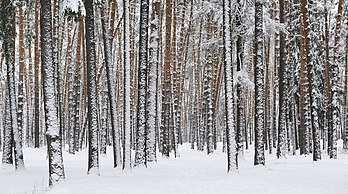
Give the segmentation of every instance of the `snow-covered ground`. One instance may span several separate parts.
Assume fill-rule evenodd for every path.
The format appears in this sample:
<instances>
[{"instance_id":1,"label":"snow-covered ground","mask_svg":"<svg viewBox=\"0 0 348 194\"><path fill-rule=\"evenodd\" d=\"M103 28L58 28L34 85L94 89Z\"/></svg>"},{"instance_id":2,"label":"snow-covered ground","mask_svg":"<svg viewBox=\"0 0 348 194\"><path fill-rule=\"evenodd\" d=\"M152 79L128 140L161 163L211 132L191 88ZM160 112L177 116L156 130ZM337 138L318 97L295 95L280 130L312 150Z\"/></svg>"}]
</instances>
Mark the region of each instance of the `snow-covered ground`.
<instances>
[{"instance_id":1,"label":"snow-covered ground","mask_svg":"<svg viewBox=\"0 0 348 194\"><path fill-rule=\"evenodd\" d=\"M274 155L266 155L266 167L253 167L253 151L246 151L245 160L240 161L240 168L238 173L226 174L226 155L219 150L213 154L208 156L204 153L189 149L189 144L180 146L181 157L167 159L159 157L157 163L151 165L147 168L135 168L130 172L124 172L119 169L112 168L112 160L111 149L108 150L108 156L102 156L100 162L101 176L86 174L87 164L87 151L85 150L75 155L64 154L64 161L66 173L66 181L58 185L53 189L48 189L48 173L45 149L24 149L26 170L17 173L11 168L6 170L2 165L0 169L0 194L108 194L208 194L333 194L348 194L348 183L347 179L348 169L348 155L339 154L339 160L328 160L327 155L323 155L323 161L313 162L311 156L291 156L286 159L277 160Z\"/></svg>"}]
</instances>

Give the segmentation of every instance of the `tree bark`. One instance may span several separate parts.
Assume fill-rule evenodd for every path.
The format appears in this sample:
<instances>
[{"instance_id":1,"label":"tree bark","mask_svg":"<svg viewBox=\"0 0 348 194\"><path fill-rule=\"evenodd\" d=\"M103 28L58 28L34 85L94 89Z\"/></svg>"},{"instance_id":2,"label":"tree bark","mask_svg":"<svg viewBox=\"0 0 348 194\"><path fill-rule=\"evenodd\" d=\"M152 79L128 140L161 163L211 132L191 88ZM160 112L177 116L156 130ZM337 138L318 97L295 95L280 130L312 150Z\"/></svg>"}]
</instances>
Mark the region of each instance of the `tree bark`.
<instances>
[{"instance_id":1,"label":"tree bark","mask_svg":"<svg viewBox=\"0 0 348 194\"><path fill-rule=\"evenodd\" d=\"M56 69L53 63L52 46L52 22L52 16L51 3L50 1L40 0L41 8L40 22L41 42L41 61L42 67L43 89L44 104L45 114L46 133L48 154L49 162L49 186L51 187L61 181L65 179L64 166L63 167L62 147L61 134L59 128L58 112L57 105L57 101L55 87L55 73Z\"/></svg>"},{"instance_id":2,"label":"tree bark","mask_svg":"<svg viewBox=\"0 0 348 194\"><path fill-rule=\"evenodd\" d=\"M224 65L225 73L224 71L225 79L225 103L226 125L227 159L227 172L236 172L238 169L238 155L236 141L235 137L234 118L234 107L233 102L234 104L233 78L232 55L231 28L230 24L231 20L231 0L223 0L223 33L224 55Z\"/></svg>"},{"instance_id":3,"label":"tree bark","mask_svg":"<svg viewBox=\"0 0 348 194\"><path fill-rule=\"evenodd\" d=\"M87 82L88 109L87 115L88 121L88 149L89 147L88 156L88 173L92 172L93 173L99 175L99 164L98 141L98 126L97 95L96 72L96 60L95 43L94 28L95 30L94 23L94 5L93 0L86 0L85 2L86 16L85 21L86 43Z\"/></svg>"},{"instance_id":4,"label":"tree bark","mask_svg":"<svg viewBox=\"0 0 348 194\"><path fill-rule=\"evenodd\" d=\"M254 165L261 165L259 164L265 165L264 146L264 141L263 137L264 133L264 86L263 63L263 55L264 51L263 46L264 41L263 36L263 0L256 0L255 3L255 53L254 68L255 74L254 72L255 80L255 152Z\"/></svg>"},{"instance_id":5,"label":"tree bark","mask_svg":"<svg viewBox=\"0 0 348 194\"><path fill-rule=\"evenodd\" d=\"M136 139L135 162L135 166L143 165L147 165L147 159L146 152L147 148L146 141L146 112L147 110L146 105L147 87L148 55L148 27L149 21L148 23L149 17L149 0L141 0L140 9L140 30L139 49L138 86L138 101L137 120Z\"/></svg>"}]
</instances>

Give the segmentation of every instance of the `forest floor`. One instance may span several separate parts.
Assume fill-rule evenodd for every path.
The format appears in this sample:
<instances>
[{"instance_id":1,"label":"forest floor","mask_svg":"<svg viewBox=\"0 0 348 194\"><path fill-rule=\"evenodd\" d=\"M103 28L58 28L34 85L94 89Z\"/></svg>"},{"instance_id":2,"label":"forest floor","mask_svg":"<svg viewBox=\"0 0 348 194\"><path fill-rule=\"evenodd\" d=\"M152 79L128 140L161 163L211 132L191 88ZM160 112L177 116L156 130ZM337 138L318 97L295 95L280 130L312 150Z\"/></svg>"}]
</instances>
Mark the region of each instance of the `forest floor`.
<instances>
[{"instance_id":1,"label":"forest floor","mask_svg":"<svg viewBox=\"0 0 348 194\"><path fill-rule=\"evenodd\" d=\"M26 171L14 171L12 167L6 168L0 165L0 194L128 194L235 194L348 194L347 176L348 172L348 154L339 154L337 160L329 160L326 154L323 154L323 161L313 162L311 156L290 156L286 159L279 160L273 155L266 154L266 166L253 167L253 150L246 151L245 159L240 161L239 173L226 173L226 154L221 152L221 146L214 154L208 155L204 152L192 151L188 143L179 147L181 157L168 159L159 157L157 163L151 164L147 167L133 168L132 172L124 172L119 169L112 168L112 154L109 148L107 156L101 156L100 163L100 176L86 174L87 166L87 153L86 149L75 155L64 153L64 161L66 173L66 181L52 189L48 189L48 174L45 148L38 149L24 148Z\"/></svg>"}]
</instances>

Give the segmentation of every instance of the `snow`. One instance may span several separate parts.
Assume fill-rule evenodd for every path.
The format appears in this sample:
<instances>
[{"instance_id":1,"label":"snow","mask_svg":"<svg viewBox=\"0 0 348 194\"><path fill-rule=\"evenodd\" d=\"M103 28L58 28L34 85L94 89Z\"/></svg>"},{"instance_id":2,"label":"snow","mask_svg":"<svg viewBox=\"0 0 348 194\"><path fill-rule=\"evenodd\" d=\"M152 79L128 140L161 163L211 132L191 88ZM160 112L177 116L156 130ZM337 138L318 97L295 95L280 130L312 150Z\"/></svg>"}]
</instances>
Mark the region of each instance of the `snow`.
<instances>
[{"instance_id":1,"label":"snow","mask_svg":"<svg viewBox=\"0 0 348 194\"><path fill-rule=\"evenodd\" d=\"M245 160L239 161L239 173L226 174L226 154L221 152L221 144L219 144L218 149L214 154L206 155L206 152L199 152L195 150L190 150L190 143L179 147L182 157L167 159L158 156L158 162L149 164L149 168L134 168L131 172L113 168L112 147L108 148L107 156L100 158L100 176L87 175L87 149L72 156L64 151L64 158L66 174L66 181L56 185L52 189L48 189L48 172L45 148L37 149L28 148L24 149L26 170L22 171L16 171L0 167L0 189L2 194L23 194L27 193L42 194L93 194L98 193L109 194L113 193L128 194L134 193L151 194L171 193L210 194L244 193L249 194L295 194L308 194L312 193L321 194L344 194L348 193L345 176L348 172L348 155L340 154L337 160L329 160L325 154L322 161L313 162L312 157L296 156L290 156L286 159L279 160L273 155L266 154L266 166L253 166L253 151L246 151ZM338 146L342 148L342 140Z\"/></svg>"},{"instance_id":2,"label":"snow","mask_svg":"<svg viewBox=\"0 0 348 194\"><path fill-rule=\"evenodd\" d=\"M65 0L63 3L63 10L72 10L70 11L77 14L79 13L83 16L87 15L86 14L86 12L83 2L80 0Z\"/></svg>"}]
</instances>

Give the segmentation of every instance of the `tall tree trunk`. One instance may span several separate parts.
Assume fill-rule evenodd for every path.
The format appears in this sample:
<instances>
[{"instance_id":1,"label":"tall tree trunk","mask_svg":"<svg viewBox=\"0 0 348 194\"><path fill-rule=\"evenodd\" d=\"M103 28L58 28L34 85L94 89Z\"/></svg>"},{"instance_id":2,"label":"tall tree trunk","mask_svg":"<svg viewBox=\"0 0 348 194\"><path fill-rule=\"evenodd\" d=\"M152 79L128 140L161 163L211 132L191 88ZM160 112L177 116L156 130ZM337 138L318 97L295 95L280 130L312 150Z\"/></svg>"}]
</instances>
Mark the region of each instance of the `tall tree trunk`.
<instances>
[{"instance_id":1,"label":"tall tree trunk","mask_svg":"<svg viewBox=\"0 0 348 194\"><path fill-rule=\"evenodd\" d=\"M35 13L35 42L34 51L35 55L34 60L34 88L34 99L34 115L35 119L34 126L34 146L35 148L39 148L40 144L40 138L39 134L40 130L40 121L39 123L40 108L39 99L40 101L40 96L39 90L40 92L39 81L39 76L40 62L39 41L39 12L40 14L39 7L39 0L36 0L35 6L35 10L37 10Z\"/></svg>"},{"instance_id":2,"label":"tall tree trunk","mask_svg":"<svg viewBox=\"0 0 348 194\"><path fill-rule=\"evenodd\" d=\"M334 35L333 50L333 60L330 61L330 68L331 86L330 90L331 94L330 98L331 112L331 118L329 126L330 135L329 138L329 156L333 159L337 159L337 136L339 125L341 121L339 111L340 113L339 90L338 92L339 82L339 55L338 47L339 45L342 19L343 5L343 0L338 0L338 9L336 17L336 23Z\"/></svg>"},{"instance_id":3,"label":"tall tree trunk","mask_svg":"<svg viewBox=\"0 0 348 194\"><path fill-rule=\"evenodd\" d=\"M86 16L85 21L86 43L87 81L88 110L87 114L88 122L88 144L89 148L88 159L88 173L92 172L99 175L99 164L98 141L98 125L97 96L96 73L96 60L95 43L94 28L95 30L94 23L94 5L93 0L85 0Z\"/></svg>"},{"instance_id":4,"label":"tall tree trunk","mask_svg":"<svg viewBox=\"0 0 348 194\"><path fill-rule=\"evenodd\" d=\"M264 42L263 33L263 0L256 0L255 3L255 58L254 62L255 80L255 152L254 165L260 165L260 164L264 165L265 163L263 135L264 135L264 88L263 62L263 55L264 51L263 46Z\"/></svg>"},{"instance_id":5,"label":"tall tree trunk","mask_svg":"<svg viewBox=\"0 0 348 194\"><path fill-rule=\"evenodd\" d=\"M162 111L161 116L162 114L161 123L162 121L161 128L161 132L162 140L161 145L162 149L161 149L163 157L164 156L169 157L170 151L170 138L169 140L171 113L170 115L171 110L170 105L171 107L171 79L170 81L171 76L170 75L171 63L170 59L171 59L170 55L171 47L171 22L172 0L167 0L165 6L166 10L165 21L166 28L165 35L165 50L163 75L162 94Z\"/></svg>"},{"instance_id":6,"label":"tall tree trunk","mask_svg":"<svg viewBox=\"0 0 348 194\"><path fill-rule=\"evenodd\" d=\"M49 186L52 186L65 179L62 152L62 147L61 134L59 129L59 125L56 93L55 88L55 73L56 69L52 61L53 60L52 49L52 32L51 34L52 26L52 18L51 1L40 0L41 8L40 22L41 42L41 61L42 67L43 89L45 116L46 132L47 144L49 163Z\"/></svg>"},{"instance_id":7,"label":"tall tree trunk","mask_svg":"<svg viewBox=\"0 0 348 194\"><path fill-rule=\"evenodd\" d=\"M343 143L343 149L345 153L348 153L348 107L347 96L344 96L345 116L344 115L345 121L345 125L343 137L344 142ZM346 37L345 47L346 51L345 56L346 56L345 63L345 78L344 89L344 93L347 94L348 92L348 34ZM348 18L348 15L347 16Z\"/></svg>"},{"instance_id":8,"label":"tall tree trunk","mask_svg":"<svg viewBox=\"0 0 348 194\"><path fill-rule=\"evenodd\" d=\"M325 64L324 69L325 89L325 106L328 107L324 114L325 114L325 120L323 136L323 149L327 148L326 147L326 143L328 139L328 136L330 136L329 125L331 116L330 107L331 107L330 102L331 94L330 90L331 86L329 71L330 73L329 53L329 15L327 5L327 0L324 0L324 7L325 35ZM328 145L328 152L329 154L330 145Z\"/></svg>"},{"instance_id":9,"label":"tall tree trunk","mask_svg":"<svg viewBox=\"0 0 348 194\"><path fill-rule=\"evenodd\" d=\"M130 4L129 0L123 0L124 17L123 24L124 29L123 33L124 49L123 57L124 55L124 69L123 67L124 73L124 109L123 113L124 113L123 127L124 131L123 146L123 170L132 168L131 163L131 70L130 51L131 53L130 44L130 40L128 39L130 35Z\"/></svg>"},{"instance_id":10,"label":"tall tree trunk","mask_svg":"<svg viewBox=\"0 0 348 194\"><path fill-rule=\"evenodd\" d=\"M147 128L146 136L147 134L146 140L147 150L147 162L151 162L156 160L156 144L155 139L156 135L157 107L157 86L158 74L157 76L158 70L158 49L159 51L158 43L159 21L160 7L161 5L159 0L153 0L152 3L151 28L150 40L149 59L149 72L147 102L147 125L146 130Z\"/></svg>"},{"instance_id":11,"label":"tall tree trunk","mask_svg":"<svg viewBox=\"0 0 348 194\"><path fill-rule=\"evenodd\" d=\"M301 19L300 32L301 36L300 41L300 66L301 64L300 71L300 92L301 90L300 99L300 108L301 108L300 112L301 116L300 122L301 122L299 131L300 131L299 137L300 139L300 153L303 154L308 155L310 150L309 145L310 144L309 139L309 132L311 131L311 127L310 122L311 124L310 101L310 94L308 94L309 90L308 69L308 56L309 48L307 42L307 38L309 34L308 17L308 4L307 0L300 0Z\"/></svg>"},{"instance_id":12,"label":"tall tree trunk","mask_svg":"<svg viewBox=\"0 0 348 194\"><path fill-rule=\"evenodd\" d=\"M110 101L111 115L111 122L113 141L114 166L115 167L122 164L121 150L120 145L120 134L118 124L118 117L116 101L117 102L116 96L115 86L116 88L113 72L112 51L112 37L110 33L108 17L107 10L107 3L103 0L103 7L101 11L102 27L103 32L104 54L106 65L107 80L108 90L108 97Z\"/></svg>"},{"instance_id":13,"label":"tall tree trunk","mask_svg":"<svg viewBox=\"0 0 348 194\"><path fill-rule=\"evenodd\" d=\"M286 91L286 79L285 64L286 60L285 51L285 33L282 31L280 31L280 47L279 52L280 50L279 57L279 100L279 107L278 128L278 140L277 153L277 157L283 157L287 154L286 133L286 113L287 109L286 104ZM280 24L284 24L285 22L285 17L284 10L285 12L284 2L283 0L279 0L280 18Z\"/></svg>"},{"instance_id":14,"label":"tall tree trunk","mask_svg":"<svg viewBox=\"0 0 348 194\"><path fill-rule=\"evenodd\" d=\"M20 132L20 138L22 142L23 123L24 117L23 118L24 106L24 83L25 63L25 58L24 37L24 27L23 23L24 23L23 9L22 5L19 5L18 8L18 36L19 45L18 43L19 49L19 73L18 94L18 129Z\"/></svg>"},{"instance_id":15,"label":"tall tree trunk","mask_svg":"<svg viewBox=\"0 0 348 194\"><path fill-rule=\"evenodd\" d=\"M136 139L135 162L136 166L142 165L146 165L146 157L147 159L146 152L147 148L146 141L146 110L147 83L148 55L148 36L149 4L149 0L141 0L140 9L140 29L139 50L138 85L138 101L137 120Z\"/></svg>"},{"instance_id":16,"label":"tall tree trunk","mask_svg":"<svg viewBox=\"0 0 348 194\"><path fill-rule=\"evenodd\" d=\"M74 88L75 108L76 112L75 117L74 138L75 140L74 145L74 149L75 151L79 151L79 147L78 145L79 143L81 126L80 122L82 114L82 111L80 111L81 107L81 77L81 71L82 67L81 62L82 62L81 57L82 45L84 29L84 23L81 17L79 21L77 47L76 57L75 76L74 81L75 79Z\"/></svg>"},{"instance_id":17,"label":"tall tree trunk","mask_svg":"<svg viewBox=\"0 0 348 194\"><path fill-rule=\"evenodd\" d=\"M223 37L224 51L225 87L225 103L226 125L226 131L227 153L227 172L234 172L238 170L238 155L236 141L235 137L234 120L234 107L233 102L234 104L233 78L232 55L231 28L230 24L231 20L231 0L223 0Z\"/></svg>"},{"instance_id":18,"label":"tall tree trunk","mask_svg":"<svg viewBox=\"0 0 348 194\"><path fill-rule=\"evenodd\" d=\"M236 109L237 107L236 124L236 137L238 153L240 157L243 157L244 153L243 146L243 133L245 130L245 117L244 113L243 115L244 109L244 99L241 97L243 96L242 89L242 84L237 81L237 104ZM243 36L241 31L242 25L242 14L241 16L242 10L242 4L241 0L238 0L237 3L238 9L236 15L237 13L236 20L236 26L239 30L239 34L237 36L237 40L236 44L237 50L237 72L239 72L243 70Z\"/></svg>"},{"instance_id":19,"label":"tall tree trunk","mask_svg":"<svg viewBox=\"0 0 348 194\"><path fill-rule=\"evenodd\" d=\"M13 2L9 0L4 0L1 5L1 17L3 25L2 27L3 31L2 43L5 61L7 69L6 73L7 81L7 92L9 103L9 108L11 117L9 121L10 121L12 130L15 165L16 170L24 169L24 164L22 148L22 143L21 134L22 132L18 125L17 110L17 101L15 83L15 38L16 34L15 23L15 8Z\"/></svg>"},{"instance_id":20,"label":"tall tree trunk","mask_svg":"<svg viewBox=\"0 0 348 194\"><path fill-rule=\"evenodd\" d=\"M315 58L320 58L320 57L317 50L319 46L316 46L316 41L312 39L312 34L319 30L319 27L315 27L318 25L312 25L313 27L312 29L308 29L310 36L306 38L307 49L312 48L311 52L308 50L307 56L308 64L307 63L308 69L309 89L310 99L311 113L311 117L313 148L313 161L316 161L321 159L320 141L319 132L320 129L319 124L319 120L318 101L316 91L317 86L315 78L316 74L314 67L316 64ZM308 19L312 23L314 16L315 18L313 10L316 6L317 5L313 0L309 0L308 7L309 7L308 14L310 18Z\"/></svg>"}]
</instances>

